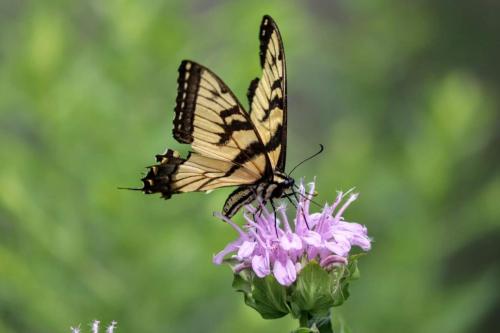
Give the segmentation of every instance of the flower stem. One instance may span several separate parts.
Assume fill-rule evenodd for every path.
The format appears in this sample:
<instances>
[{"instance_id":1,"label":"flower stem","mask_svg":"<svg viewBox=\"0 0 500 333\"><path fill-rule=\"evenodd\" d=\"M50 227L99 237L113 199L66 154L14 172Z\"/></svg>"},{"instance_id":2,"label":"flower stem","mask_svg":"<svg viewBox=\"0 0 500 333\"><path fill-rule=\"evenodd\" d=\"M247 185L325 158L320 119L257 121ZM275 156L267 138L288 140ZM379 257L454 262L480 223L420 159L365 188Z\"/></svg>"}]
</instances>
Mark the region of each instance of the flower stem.
<instances>
[{"instance_id":1,"label":"flower stem","mask_svg":"<svg viewBox=\"0 0 500 333\"><path fill-rule=\"evenodd\" d=\"M334 333L333 331L331 319L331 315L330 310L327 315L321 316L313 316L309 313L305 312L301 315L299 319L300 327L304 327L311 328L315 327L319 333Z\"/></svg>"},{"instance_id":2,"label":"flower stem","mask_svg":"<svg viewBox=\"0 0 500 333\"><path fill-rule=\"evenodd\" d=\"M299 319L300 327L309 327L309 314L307 313L303 313L300 317Z\"/></svg>"}]
</instances>

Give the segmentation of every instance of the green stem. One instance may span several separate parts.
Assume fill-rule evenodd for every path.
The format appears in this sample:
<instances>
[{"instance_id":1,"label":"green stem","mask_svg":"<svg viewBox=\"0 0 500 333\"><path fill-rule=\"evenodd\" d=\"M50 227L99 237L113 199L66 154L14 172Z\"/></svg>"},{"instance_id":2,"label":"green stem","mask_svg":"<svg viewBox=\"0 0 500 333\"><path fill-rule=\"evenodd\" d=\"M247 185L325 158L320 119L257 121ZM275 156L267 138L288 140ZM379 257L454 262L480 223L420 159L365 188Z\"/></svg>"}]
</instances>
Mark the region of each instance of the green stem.
<instances>
[{"instance_id":1,"label":"green stem","mask_svg":"<svg viewBox=\"0 0 500 333\"><path fill-rule=\"evenodd\" d=\"M306 312L301 314L299 319L300 327L312 328L314 325L320 333L334 333L333 331L330 312L324 316L313 316Z\"/></svg>"},{"instance_id":2,"label":"green stem","mask_svg":"<svg viewBox=\"0 0 500 333\"><path fill-rule=\"evenodd\" d=\"M310 317L309 313L305 312L303 312L299 319L300 327L310 327L309 324Z\"/></svg>"}]
</instances>

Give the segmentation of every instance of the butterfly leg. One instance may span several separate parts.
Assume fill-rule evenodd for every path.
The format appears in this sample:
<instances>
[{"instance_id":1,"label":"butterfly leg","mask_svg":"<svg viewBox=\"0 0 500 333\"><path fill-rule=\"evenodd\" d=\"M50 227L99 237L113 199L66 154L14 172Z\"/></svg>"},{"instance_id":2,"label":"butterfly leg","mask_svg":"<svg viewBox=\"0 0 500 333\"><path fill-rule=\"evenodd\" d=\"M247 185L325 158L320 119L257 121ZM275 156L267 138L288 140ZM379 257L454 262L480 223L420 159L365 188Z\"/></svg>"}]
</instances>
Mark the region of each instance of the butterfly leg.
<instances>
[{"instance_id":1,"label":"butterfly leg","mask_svg":"<svg viewBox=\"0 0 500 333\"><path fill-rule=\"evenodd\" d=\"M294 207L297 211L298 209L298 207L297 204L290 198L294 197L297 201L298 204L299 200L297 196L297 194L292 188L293 193L289 193L283 196L283 198L287 198ZM306 224L307 228L310 229L307 219L302 209L301 211L302 215Z\"/></svg>"},{"instance_id":2,"label":"butterfly leg","mask_svg":"<svg viewBox=\"0 0 500 333\"><path fill-rule=\"evenodd\" d=\"M291 197L294 195L292 194L284 196L284 198L287 198L292 205L297 211L297 206L295 202L294 203Z\"/></svg>"},{"instance_id":3,"label":"butterfly leg","mask_svg":"<svg viewBox=\"0 0 500 333\"><path fill-rule=\"evenodd\" d=\"M271 198L270 203L273 209L274 217L274 223L276 236L279 237L278 230L277 215L276 208L275 208L273 200Z\"/></svg>"},{"instance_id":4,"label":"butterfly leg","mask_svg":"<svg viewBox=\"0 0 500 333\"><path fill-rule=\"evenodd\" d=\"M297 208L297 209L301 208L300 209L301 212L304 219L306 225L309 230L310 230L310 228L306 217L302 207L301 207ZM299 204L299 199L297 195L297 194L293 188L292 187L293 195L297 201L298 206Z\"/></svg>"},{"instance_id":5,"label":"butterfly leg","mask_svg":"<svg viewBox=\"0 0 500 333\"><path fill-rule=\"evenodd\" d=\"M262 207L260 204L257 209L254 211L253 216L254 221L256 220L256 216L260 216L262 213Z\"/></svg>"}]
</instances>

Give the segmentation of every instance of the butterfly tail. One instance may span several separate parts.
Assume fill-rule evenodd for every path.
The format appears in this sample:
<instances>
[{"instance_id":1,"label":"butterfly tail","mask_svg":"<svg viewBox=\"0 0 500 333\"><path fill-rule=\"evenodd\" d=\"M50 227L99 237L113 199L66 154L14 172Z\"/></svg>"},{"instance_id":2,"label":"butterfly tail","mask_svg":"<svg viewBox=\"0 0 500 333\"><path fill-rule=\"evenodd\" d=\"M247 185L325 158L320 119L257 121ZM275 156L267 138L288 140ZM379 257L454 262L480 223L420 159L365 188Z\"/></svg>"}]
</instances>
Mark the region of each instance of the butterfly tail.
<instances>
[{"instance_id":1,"label":"butterfly tail","mask_svg":"<svg viewBox=\"0 0 500 333\"><path fill-rule=\"evenodd\" d=\"M146 194L161 193L163 199L169 199L174 192L171 187L172 177L175 173L180 165L186 161L186 160L180 157L178 152L173 150L168 149L163 155L156 155L156 159L159 164L148 167L149 171L145 177L141 179L143 183L143 187L141 190Z\"/></svg>"}]
</instances>

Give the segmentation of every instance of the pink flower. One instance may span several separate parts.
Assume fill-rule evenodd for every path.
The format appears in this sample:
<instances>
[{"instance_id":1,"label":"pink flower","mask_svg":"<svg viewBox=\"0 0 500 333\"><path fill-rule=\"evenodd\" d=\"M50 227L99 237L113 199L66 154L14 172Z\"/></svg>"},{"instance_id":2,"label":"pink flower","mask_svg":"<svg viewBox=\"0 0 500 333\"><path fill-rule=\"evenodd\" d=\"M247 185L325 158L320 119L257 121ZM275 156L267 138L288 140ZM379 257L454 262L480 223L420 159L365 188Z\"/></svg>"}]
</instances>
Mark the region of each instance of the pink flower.
<instances>
[{"instance_id":1,"label":"pink flower","mask_svg":"<svg viewBox=\"0 0 500 333\"><path fill-rule=\"evenodd\" d=\"M288 286L294 283L300 270L308 261L315 260L325 269L329 269L334 266L347 264L349 252L354 245L365 251L371 250L371 241L368 236L366 227L359 224L344 221L342 215L349 205L357 198L357 194L351 194L345 199L348 194L340 192L332 205L325 205L321 212L310 214L309 209L314 190L315 184L310 182L308 193L302 184L299 189L299 200L293 226L289 223L286 213L286 208L283 204L276 209L276 221L275 214L262 205L259 212L251 205L245 207L244 217L247 223L241 228L233 222L220 214L215 215L231 225L239 234L239 238L226 246L224 250L214 256L213 262L218 265L222 263L224 258L232 253L231 258L238 263L232 268L237 272L246 269L251 269L259 279L272 274L281 285Z\"/></svg>"}]
</instances>

